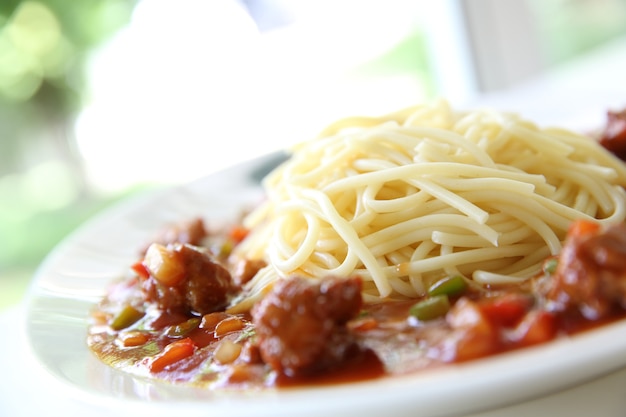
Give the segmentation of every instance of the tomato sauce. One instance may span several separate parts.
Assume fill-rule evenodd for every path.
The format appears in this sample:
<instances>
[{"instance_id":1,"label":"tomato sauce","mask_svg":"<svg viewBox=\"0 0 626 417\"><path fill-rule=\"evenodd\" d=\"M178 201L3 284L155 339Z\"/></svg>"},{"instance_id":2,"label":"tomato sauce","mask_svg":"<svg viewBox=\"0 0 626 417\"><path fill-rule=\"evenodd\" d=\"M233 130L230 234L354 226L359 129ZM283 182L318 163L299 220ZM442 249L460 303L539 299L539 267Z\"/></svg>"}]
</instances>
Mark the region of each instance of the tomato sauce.
<instances>
[{"instance_id":1,"label":"tomato sauce","mask_svg":"<svg viewBox=\"0 0 626 417\"><path fill-rule=\"evenodd\" d=\"M144 314L125 329L113 330L110 324L113 316L120 311L120 301L132 303L143 297L135 278L115 284L107 297L94 312L88 343L97 356L110 365L130 373L168 381L212 388L253 388L343 383L417 372L451 363L465 361L500 354L595 328L626 317L626 310L616 303L602 319L589 320L580 311L573 309L558 312L551 310L550 303L535 290L542 280L552 279L544 275L533 284L482 291L467 291L451 300L451 308L445 316L425 321L417 319L410 312L416 300L363 305L358 315L346 322L345 327L355 340L342 359L323 371L290 376L277 371L262 360L255 338L255 328L251 315L234 315L223 312L209 313L201 317L195 314L167 311L149 304ZM174 355L166 348L180 344L178 354ZM133 336L143 335L135 344Z\"/></svg>"},{"instance_id":2,"label":"tomato sauce","mask_svg":"<svg viewBox=\"0 0 626 417\"><path fill-rule=\"evenodd\" d=\"M254 388L341 383L399 375L505 353L591 330L626 317L626 225L619 224L604 228L587 221L573 222L560 256L547 259L542 274L522 284L503 287L468 288L458 277L450 277L422 300L393 301L371 304L362 304L359 278L321 277L320 283L312 284L296 277L277 283L269 293L246 314L226 313L227 304L240 293L242 286L265 265L259 261L240 260L236 265L226 262L229 250L244 238L247 231L239 225L216 236L209 236L201 220L194 219L164 230L149 246L142 249L140 260L129 268L129 276L112 285L104 299L93 311L87 342L92 351L105 363L129 373L172 382L210 388ZM611 113L600 143L626 160L626 112Z\"/></svg>"}]
</instances>

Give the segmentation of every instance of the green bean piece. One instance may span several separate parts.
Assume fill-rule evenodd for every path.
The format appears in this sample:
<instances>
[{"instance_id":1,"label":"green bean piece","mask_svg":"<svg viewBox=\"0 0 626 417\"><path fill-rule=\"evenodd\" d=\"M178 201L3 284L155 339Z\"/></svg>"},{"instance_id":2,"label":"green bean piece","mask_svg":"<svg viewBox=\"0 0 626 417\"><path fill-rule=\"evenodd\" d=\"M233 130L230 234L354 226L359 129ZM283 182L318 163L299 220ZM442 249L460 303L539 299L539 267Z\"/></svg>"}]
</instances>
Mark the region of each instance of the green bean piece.
<instances>
[{"instance_id":1,"label":"green bean piece","mask_svg":"<svg viewBox=\"0 0 626 417\"><path fill-rule=\"evenodd\" d=\"M439 295L427 298L415 304L410 308L409 313L412 316L422 321L432 320L443 316L450 310L450 303L448 297L445 295Z\"/></svg>"},{"instance_id":2,"label":"green bean piece","mask_svg":"<svg viewBox=\"0 0 626 417\"><path fill-rule=\"evenodd\" d=\"M180 336L185 336L186 334L199 327L201 320L199 317L193 317L184 322L178 324L170 327L167 332L167 335L175 337Z\"/></svg>"},{"instance_id":3,"label":"green bean piece","mask_svg":"<svg viewBox=\"0 0 626 417\"><path fill-rule=\"evenodd\" d=\"M464 278L460 275L456 275L451 277L446 277L432 284L428 290L428 294L431 296L443 295L452 296L458 295L466 291L468 286Z\"/></svg>"},{"instance_id":4,"label":"green bean piece","mask_svg":"<svg viewBox=\"0 0 626 417\"><path fill-rule=\"evenodd\" d=\"M127 304L116 314L110 324L110 326L113 330L118 331L129 327L135 323L143 317L144 313L132 306Z\"/></svg>"}]
</instances>

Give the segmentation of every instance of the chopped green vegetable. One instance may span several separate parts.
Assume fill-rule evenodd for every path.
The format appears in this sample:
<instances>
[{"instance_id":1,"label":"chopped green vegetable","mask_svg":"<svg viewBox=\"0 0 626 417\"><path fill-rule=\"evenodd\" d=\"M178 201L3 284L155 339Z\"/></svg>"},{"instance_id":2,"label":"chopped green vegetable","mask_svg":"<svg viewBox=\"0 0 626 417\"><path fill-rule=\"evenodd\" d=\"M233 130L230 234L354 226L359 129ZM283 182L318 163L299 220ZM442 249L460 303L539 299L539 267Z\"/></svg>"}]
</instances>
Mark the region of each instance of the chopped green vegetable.
<instances>
[{"instance_id":1,"label":"chopped green vegetable","mask_svg":"<svg viewBox=\"0 0 626 417\"><path fill-rule=\"evenodd\" d=\"M110 327L114 330L118 331L127 328L141 319L144 315L144 313L129 304L127 304L115 315L110 324Z\"/></svg>"},{"instance_id":2,"label":"chopped green vegetable","mask_svg":"<svg viewBox=\"0 0 626 417\"><path fill-rule=\"evenodd\" d=\"M557 260L556 256L545 261L543 265L543 269L544 273L551 275L555 273L558 265L558 258Z\"/></svg>"},{"instance_id":3,"label":"chopped green vegetable","mask_svg":"<svg viewBox=\"0 0 626 417\"><path fill-rule=\"evenodd\" d=\"M193 317L184 322L178 324L170 327L167 332L168 337L169 336L175 337L179 336L181 337L186 335L186 334L199 327L201 320L199 317Z\"/></svg>"},{"instance_id":4,"label":"chopped green vegetable","mask_svg":"<svg viewBox=\"0 0 626 417\"><path fill-rule=\"evenodd\" d=\"M231 240L225 240L221 245L219 248L218 256L224 258L228 257L231 253L235 245L234 244Z\"/></svg>"},{"instance_id":5,"label":"chopped green vegetable","mask_svg":"<svg viewBox=\"0 0 626 417\"><path fill-rule=\"evenodd\" d=\"M428 290L428 294L431 296L445 295L450 296L458 295L466 291L468 285L463 277L459 275L444 278L434 283Z\"/></svg>"},{"instance_id":6,"label":"chopped green vegetable","mask_svg":"<svg viewBox=\"0 0 626 417\"><path fill-rule=\"evenodd\" d=\"M445 295L436 295L423 300L415 304L410 308L409 313L412 316L422 321L426 321L438 318L446 314L450 308L450 303L448 297Z\"/></svg>"}]
</instances>

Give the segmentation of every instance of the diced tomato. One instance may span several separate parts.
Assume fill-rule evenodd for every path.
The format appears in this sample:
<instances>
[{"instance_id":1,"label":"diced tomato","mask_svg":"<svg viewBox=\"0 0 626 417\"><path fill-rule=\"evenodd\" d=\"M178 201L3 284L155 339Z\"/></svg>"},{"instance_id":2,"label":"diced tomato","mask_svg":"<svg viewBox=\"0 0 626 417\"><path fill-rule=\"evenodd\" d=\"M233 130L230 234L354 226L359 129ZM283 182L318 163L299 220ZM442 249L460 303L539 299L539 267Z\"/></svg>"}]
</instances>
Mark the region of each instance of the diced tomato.
<instances>
[{"instance_id":1,"label":"diced tomato","mask_svg":"<svg viewBox=\"0 0 626 417\"><path fill-rule=\"evenodd\" d=\"M591 221L585 220L577 220L572 223L569 228L568 233L568 237L573 237L573 238L586 236L592 234L596 234L600 228L599 224Z\"/></svg>"},{"instance_id":2,"label":"diced tomato","mask_svg":"<svg viewBox=\"0 0 626 417\"><path fill-rule=\"evenodd\" d=\"M249 231L249 230L242 226L238 225L231 228L229 235L230 239L235 243L239 243L248 235Z\"/></svg>"},{"instance_id":3,"label":"diced tomato","mask_svg":"<svg viewBox=\"0 0 626 417\"><path fill-rule=\"evenodd\" d=\"M462 296L454 305L447 315L445 320L454 328L482 328L489 327L490 325L482 310L476 302Z\"/></svg>"},{"instance_id":4,"label":"diced tomato","mask_svg":"<svg viewBox=\"0 0 626 417\"><path fill-rule=\"evenodd\" d=\"M194 354L196 347L193 341L189 338L184 338L171 343L164 348L164 350L152 358L147 364L150 372L155 373L162 371L166 367L190 356Z\"/></svg>"},{"instance_id":5,"label":"diced tomato","mask_svg":"<svg viewBox=\"0 0 626 417\"><path fill-rule=\"evenodd\" d=\"M528 346L543 343L553 339L556 335L557 328L554 315L544 310L535 310L528 313L515 329L513 333L513 342L517 343L520 346Z\"/></svg>"},{"instance_id":6,"label":"diced tomato","mask_svg":"<svg viewBox=\"0 0 626 417\"><path fill-rule=\"evenodd\" d=\"M502 296L484 300L479 303L480 308L483 314L493 323L499 326L512 326L519 322L526 313L532 306L533 300L530 296L522 294L515 294L513 293Z\"/></svg>"},{"instance_id":7,"label":"diced tomato","mask_svg":"<svg viewBox=\"0 0 626 417\"><path fill-rule=\"evenodd\" d=\"M131 265L131 269L136 273L142 278L145 279L149 278L150 274L148 270L141 260Z\"/></svg>"},{"instance_id":8,"label":"diced tomato","mask_svg":"<svg viewBox=\"0 0 626 417\"><path fill-rule=\"evenodd\" d=\"M449 338L445 343L448 350L452 349L453 355L455 361L462 361L485 356L490 354L498 350L500 345L498 334L495 328L482 311L478 304L465 298L461 298L457 302L446 316L446 320L454 330L453 337Z\"/></svg>"},{"instance_id":9,"label":"diced tomato","mask_svg":"<svg viewBox=\"0 0 626 417\"><path fill-rule=\"evenodd\" d=\"M500 349L500 343L495 332L491 331L486 333L477 332L471 329L466 329L457 333L458 338L455 343L455 350L454 361L464 361L487 356L496 352Z\"/></svg>"}]
</instances>

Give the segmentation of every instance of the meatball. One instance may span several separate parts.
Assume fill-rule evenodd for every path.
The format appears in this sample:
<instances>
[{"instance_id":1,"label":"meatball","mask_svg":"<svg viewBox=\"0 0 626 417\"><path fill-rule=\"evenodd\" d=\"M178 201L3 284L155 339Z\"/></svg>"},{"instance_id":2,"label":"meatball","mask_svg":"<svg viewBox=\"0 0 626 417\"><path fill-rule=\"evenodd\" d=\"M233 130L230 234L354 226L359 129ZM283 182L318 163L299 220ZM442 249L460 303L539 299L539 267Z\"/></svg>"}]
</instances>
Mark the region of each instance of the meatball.
<instances>
[{"instance_id":1,"label":"meatball","mask_svg":"<svg viewBox=\"0 0 626 417\"><path fill-rule=\"evenodd\" d=\"M607 114L607 120L605 128L599 141L601 145L621 159L626 161L626 109L619 112L615 112L609 111Z\"/></svg>"},{"instance_id":2,"label":"meatball","mask_svg":"<svg viewBox=\"0 0 626 417\"><path fill-rule=\"evenodd\" d=\"M563 310L578 309L587 319L598 319L609 313L614 306L619 305L626 306L626 225L619 224L607 228L603 230L599 228L596 231L579 236L569 236L560 256L557 271L547 291L547 298L555 303L558 309Z\"/></svg>"},{"instance_id":3,"label":"meatball","mask_svg":"<svg viewBox=\"0 0 626 417\"><path fill-rule=\"evenodd\" d=\"M246 283L252 279L258 272L268 264L263 260L239 259L233 262L232 272L233 280L236 284L241 285Z\"/></svg>"},{"instance_id":4,"label":"meatball","mask_svg":"<svg viewBox=\"0 0 626 417\"><path fill-rule=\"evenodd\" d=\"M202 218L195 218L188 221L172 224L162 230L151 243L154 242L164 245L181 243L179 244L188 244L197 246L202 244L203 240L209 235ZM141 253L145 255L148 246L142 248Z\"/></svg>"},{"instance_id":5,"label":"meatball","mask_svg":"<svg viewBox=\"0 0 626 417\"><path fill-rule=\"evenodd\" d=\"M235 295L238 289L234 284L227 269L213 260L209 254L196 247L185 244L169 245L165 247L155 243L147 250L144 264L151 275L142 281L141 286L147 302L155 302L160 308L171 311L191 312L202 315L224 309L231 297Z\"/></svg>"},{"instance_id":6,"label":"meatball","mask_svg":"<svg viewBox=\"0 0 626 417\"><path fill-rule=\"evenodd\" d=\"M346 323L359 314L362 305L361 290L362 286L359 278L344 279L328 277L318 282L313 282L303 278L294 278L277 282L272 291L252 309L252 315L262 359L276 371L290 377L316 373L342 361L356 342L347 330Z\"/></svg>"}]
</instances>

